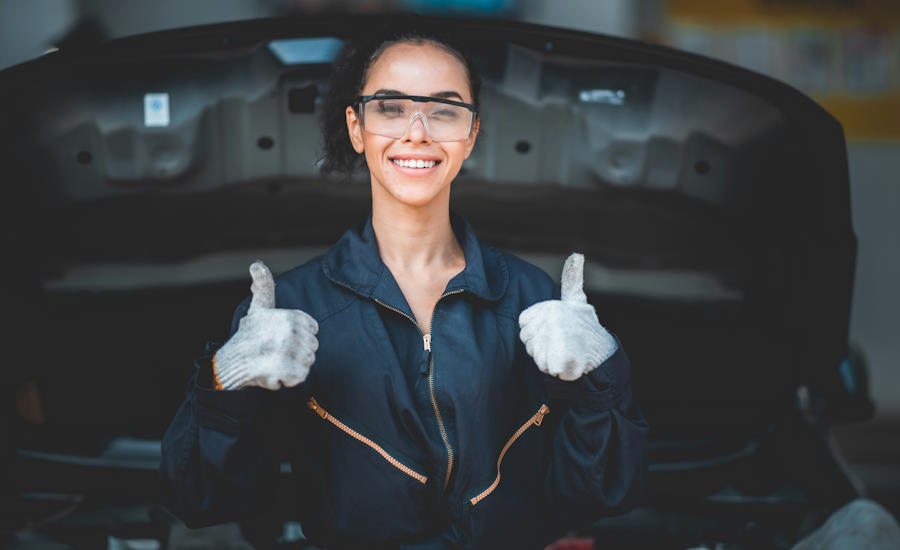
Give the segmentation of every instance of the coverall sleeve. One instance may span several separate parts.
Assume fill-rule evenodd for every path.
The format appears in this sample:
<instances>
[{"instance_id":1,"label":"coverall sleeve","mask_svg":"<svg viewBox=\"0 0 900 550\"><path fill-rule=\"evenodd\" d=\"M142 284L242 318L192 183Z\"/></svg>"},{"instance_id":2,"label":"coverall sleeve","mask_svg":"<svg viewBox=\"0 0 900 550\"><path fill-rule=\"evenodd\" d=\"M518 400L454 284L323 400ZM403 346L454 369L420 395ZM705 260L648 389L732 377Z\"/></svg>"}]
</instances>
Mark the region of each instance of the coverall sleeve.
<instances>
[{"instance_id":1,"label":"coverall sleeve","mask_svg":"<svg viewBox=\"0 0 900 550\"><path fill-rule=\"evenodd\" d=\"M604 516L626 513L638 502L646 487L648 464L647 424L632 395L630 362L617 337L617 351L603 363L577 380L567 382L541 372L544 388L550 400L553 433L549 443L550 449L544 484L548 507L560 529L571 529L583 526ZM558 289L553 298L558 299Z\"/></svg>"},{"instance_id":2,"label":"coverall sleeve","mask_svg":"<svg viewBox=\"0 0 900 550\"><path fill-rule=\"evenodd\" d=\"M278 420L289 416L283 413L283 393L254 387L231 390L216 390L213 385L211 360L219 345L207 344L205 354L195 361L195 370L188 383L186 398L163 436L160 474L164 499L188 527L196 528L264 514L275 501L275 489L285 451L282 441L289 432ZM229 337L236 331L239 320L247 313L249 298L238 306L235 312Z\"/></svg>"}]
</instances>

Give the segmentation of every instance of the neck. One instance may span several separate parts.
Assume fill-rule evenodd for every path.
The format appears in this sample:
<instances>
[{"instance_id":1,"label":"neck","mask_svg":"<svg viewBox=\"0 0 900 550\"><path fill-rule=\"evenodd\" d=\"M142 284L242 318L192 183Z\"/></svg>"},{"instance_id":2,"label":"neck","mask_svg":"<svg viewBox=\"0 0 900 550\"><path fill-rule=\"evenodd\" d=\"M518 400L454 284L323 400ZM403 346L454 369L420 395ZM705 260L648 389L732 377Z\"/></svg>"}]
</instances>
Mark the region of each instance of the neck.
<instances>
[{"instance_id":1,"label":"neck","mask_svg":"<svg viewBox=\"0 0 900 550\"><path fill-rule=\"evenodd\" d=\"M449 215L449 201L437 201L421 206L411 206L395 200L377 200L373 195L372 214L372 223L381 259L393 271L400 271L408 273L420 273L424 270L438 270L459 265L464 259L463 251L453 232Z\"/></svg>"}]
</instances>

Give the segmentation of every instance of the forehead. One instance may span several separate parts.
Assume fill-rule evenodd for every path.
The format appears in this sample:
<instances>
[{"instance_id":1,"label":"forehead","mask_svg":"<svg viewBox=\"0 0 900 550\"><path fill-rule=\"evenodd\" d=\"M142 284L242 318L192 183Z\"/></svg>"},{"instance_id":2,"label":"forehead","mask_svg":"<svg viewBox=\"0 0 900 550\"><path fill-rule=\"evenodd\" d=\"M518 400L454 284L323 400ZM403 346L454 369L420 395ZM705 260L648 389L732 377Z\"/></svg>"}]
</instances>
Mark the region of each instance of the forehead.
<instances>
[{"instance_id":1,"label":"forehead","mask_svg":"<svg viewBox=\"0 0 900 550\"><path fill-rule=\"evenodd\" d=\"M372 65L362 91L364 96L380 89L394 89L410 95L430 95L434 93L446 91L457 91L465 101L472 101L466 69L461 61L441 47L426 42L421 44L411 43L396 44L386 49Z\"/></svg>"}]
</instances>

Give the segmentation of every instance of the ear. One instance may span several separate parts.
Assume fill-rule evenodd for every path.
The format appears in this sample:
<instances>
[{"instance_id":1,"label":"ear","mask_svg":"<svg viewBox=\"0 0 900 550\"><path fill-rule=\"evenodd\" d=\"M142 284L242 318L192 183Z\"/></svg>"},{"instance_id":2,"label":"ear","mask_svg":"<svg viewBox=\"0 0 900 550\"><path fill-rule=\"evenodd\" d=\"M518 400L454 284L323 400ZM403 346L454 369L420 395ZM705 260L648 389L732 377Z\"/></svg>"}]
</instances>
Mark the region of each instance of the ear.
<instances>
[{"instance_id":1,"label":"ear","mask_svg":"<svg viewBox=\"0 0 900 550\"><path fill-rule=\"evenodd\" d=\"M362 135L362 130L358 116L352 106L347 106L345 112L349 137L354 150L358 153L363 153L364 149L364 143Z\"/></svg>"},{"instance_id":2,"label":"ear","mask_svg":"<svg viewBox=\"0 0 900 550\"><path fill-rule=\"evenodd\" d=\"M467 140L466 145L464 159L468 158L473 150L480 126L480 117L476 117L471 135Z\"/></svg>"}]
</instances>

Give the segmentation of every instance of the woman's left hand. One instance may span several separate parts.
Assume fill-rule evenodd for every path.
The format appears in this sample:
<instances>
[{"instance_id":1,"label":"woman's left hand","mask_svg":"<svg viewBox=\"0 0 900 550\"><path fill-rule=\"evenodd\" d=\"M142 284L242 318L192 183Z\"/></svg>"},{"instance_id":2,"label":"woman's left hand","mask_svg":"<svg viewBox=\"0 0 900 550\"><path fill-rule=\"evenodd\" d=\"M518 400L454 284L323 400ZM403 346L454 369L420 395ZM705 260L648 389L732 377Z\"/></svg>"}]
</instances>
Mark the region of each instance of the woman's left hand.
<instances>
[{"instance_id":1,"label":"woman's left hand","mask_svg":"<svg viewBox=\"0 0 900 550\"><path fill-rule=\"evenodd\" d=\"M602 363L614 353L617 347L615 338L600 325L594 306L588 304L583 288L584 255L573 252L565 262L561 278L561 299L539 302L521 312L519 317L520 337L527 351L541 371L567 381L576 380Z\"/></svg>"}]
</instances>

